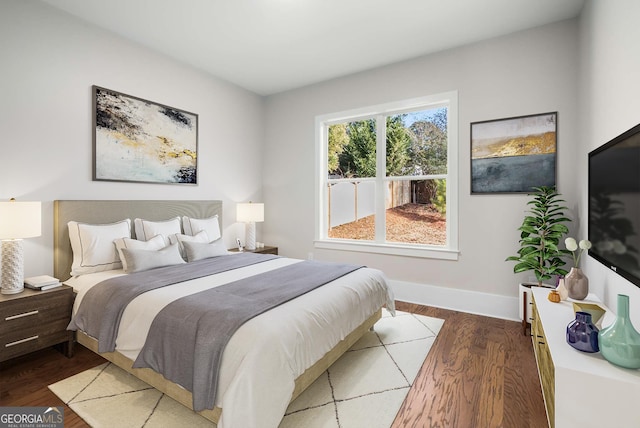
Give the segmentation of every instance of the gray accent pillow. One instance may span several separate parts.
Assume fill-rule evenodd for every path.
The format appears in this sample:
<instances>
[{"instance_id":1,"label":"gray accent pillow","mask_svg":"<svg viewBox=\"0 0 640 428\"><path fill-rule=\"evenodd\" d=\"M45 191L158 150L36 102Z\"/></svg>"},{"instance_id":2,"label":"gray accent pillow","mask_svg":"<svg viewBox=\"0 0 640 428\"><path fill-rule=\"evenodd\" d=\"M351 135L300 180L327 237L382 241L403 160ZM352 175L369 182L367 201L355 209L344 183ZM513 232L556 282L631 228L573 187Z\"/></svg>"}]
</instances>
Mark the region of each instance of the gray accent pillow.
<instances>
[{"instance_id":1,"label":"gray accent pillow","mask_svg":"<svg viewBox=\"0 0 640 428\"><path fill-rule=\"evenodd\" d=\"M180 253L184 260L187 260L183 243L186 241L193 242L197 242L206 243L210 242L208 237L206 231L202 230L195 235L194 236L179 234L170 235L169 238L170 243L173 244L177 243L179 245Z\"/></svg>"},{"instance_id":2,"label":"gray accent pillow","mask_svg":"<svg viewBox=\"0 0 640 428\"><path fill-rule=\"evenodd\" d=\"M126 260L127 272L128 273L138 272L166 266L175 265L185 263L180 254L178 244L172 244L160 250L155 251L151 250L121 248L123 255Z\"/></svg>"},{"instance_id":3,"label":"gray accent pillow","mask_svg":"<svg viewBox=\"0 0 640 428\"><path fill-rule=\"evenodd\" d=\"M157 235L146 241L135 240L130 238L119 238L113 241L117 249L121 262L122 260L122 266L125 272L128 272L127 262L122 252L122 248L133 249L139 249L151 251L156 251L165 248L164 239L162 235Z\"/></svg>"},{"instance_id":4,"label":"gray accent pillow","mask_svg":"<svg viewBox=\"0 0 640 428\"><path fill-rule=\"evenodd\" d=\"M188 262L191 262L203 259L221 256L229 254L226 248L222 238L210 243L205 243L186 241L182 242Z\"/></svg>"}]
</instances>

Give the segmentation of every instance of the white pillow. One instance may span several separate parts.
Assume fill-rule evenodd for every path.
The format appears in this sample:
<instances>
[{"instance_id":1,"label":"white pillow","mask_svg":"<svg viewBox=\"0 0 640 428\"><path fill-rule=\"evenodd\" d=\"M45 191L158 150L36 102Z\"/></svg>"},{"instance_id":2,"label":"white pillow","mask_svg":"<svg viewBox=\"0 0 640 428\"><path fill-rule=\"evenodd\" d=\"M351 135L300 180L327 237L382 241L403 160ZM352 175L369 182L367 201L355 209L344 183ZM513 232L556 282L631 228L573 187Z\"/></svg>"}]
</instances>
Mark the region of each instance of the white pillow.
<instances>
[{"instance_id":1,"label":"white pillow","mask_svg":"<svg viewBox=\"0 0 640 428\"><path fill-rule=\"evenodd\" d=\"M169 236L169 240L171 244L178 244L182 257L187 261L183 243L186 242L191 242L208 243L209 241L207 233L203 230L193 236L181 234L175 234Z\"/></svg>"},{"instance_id":2,"label":"white pillow","mask_svg":"<svg viewBox=\"0 0 640 428\"><path fill-rule=\"evenodd\" d=\"M136 239L146 241L157 235L162 235L166 246L170 245L169 236L181 233L180 217L176 217L171 219L163 221L151 221L138 218L134 220Z\"/></svg>"},{"instance_id":3,"label":"white pillow","mask_svg":"<svg viewBox=\"0 0 640 428\"><path fill-rule=\"evenodd\" d=\"M211 243L203 243L186 241L183 243L188 262L192 262L203 259L221 256L230 254L221 238Z\"/></svg>"},{"instance_id":4,"label":"white pillow","mask_svg":"<svg viewBox=\"0 0 640 428\"><path fill-rule=\"evenodd\" d=\"M204 230L208 235L210 242L215 241L221 237L218 215L204 219L199 219L183 216L183 226L185 234L193 236Z\"/></svg>"},{"instance_id":5,"label":"white pillow","mask_svg":"<svg viewBox=\"0 0 640 428\"><path fill-rule=\"evenodd\" d=\"M142 241L129 238L119 238L113 241L118 252L120 259L122 262L122 266L125 271L128 271L128 267L126 261L126 259L122 253L122 249L136 249L149 250L154 251L159 250L165 247L164 243L164 239L161 235L157 235L147 241Z\"/></svg>"},{"instance_id":6,"label":"white pillow","mask_svg":"<svg viewBox=\"0 0 640 428\"><path fill-rule=\"evenodd\" d=\"M121 238L130 238L131 234L131 223L129 218L115 223L107 224L90 224L73 221L68 222L69 235L73 256L71 275L75 276L115 269L121 269L122 265L118 253L114 244L114 240Z\"/></svg>"},{"instance_id":7,"label":"white pillow","mask_svg":"<svg viewBox=\"0 0 640 428\"><path fill-rule=\"evenodd\" d=\"M161 267L181 264L185 263L180 254L177 243L156 251L139 249L131 249L123 248L122 252L127 265L127 273L139 272Z\"/></svg>"}]
</instances>

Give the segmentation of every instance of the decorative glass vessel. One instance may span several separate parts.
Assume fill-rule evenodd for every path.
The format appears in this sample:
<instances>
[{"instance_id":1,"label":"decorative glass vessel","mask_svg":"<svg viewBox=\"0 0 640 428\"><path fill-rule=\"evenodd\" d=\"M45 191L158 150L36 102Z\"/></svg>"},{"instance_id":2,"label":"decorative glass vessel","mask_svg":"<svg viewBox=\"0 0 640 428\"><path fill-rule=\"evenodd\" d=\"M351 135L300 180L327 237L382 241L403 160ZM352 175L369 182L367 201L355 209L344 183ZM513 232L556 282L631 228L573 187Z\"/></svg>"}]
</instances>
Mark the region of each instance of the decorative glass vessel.
<instances>
[{"instance_id":1,"label":"decorative glass vessel","mask_svg":"<svg viewBox=\"0 0 640 428\"><path fill-rule=\"evenodd\" d=\"M609 326L601 330L599 334L599 340L601 352L604 358L611 363L625 368L636 369L640 368L640 334L635 329L629 317L629 297L626 295L618 294L617 301L617 315L615 321Z\"/></svg>"},{"instance_id":2,"label":"decorative glass vessel","mask_svg":"<svg viewBox=\"0 0 640 428\"><path fill-rule=\"evenodd\" d=\"M559 303L561 300L559 293L558 294L557 290L554 289L550 291L548 295L548 300L554 303Z\"/></svg>"},{"instance_id":3,"label":"decorative glass vessel","mask_svg":"<svg viewBox=\"0 0 640 428\"><path fill-rule=\"evenodd\" d=\"M566 329L566 340L569 345L580 351L592 353L599 351L598 334L598 329L592 322L590 314L585 312L576 312L576 319L569 324Z\"/></svg>"},{"instance_id":4,"label":"decorative glass vessel","mask_svg":"<svg viewBox=\"0 0 640 428\"><path fill-rule=\"evenodd\" d=\"M574 314L579 311L590 313L592 321L600 330L602 327L601 322L604 314L606 313L606 310L597 304L593 303L585 302L578 302L574 301L572 303Z\"/></svg>"},{"instance_id":5,"label":"decorative glass vessel","mask_svg":"<svg viewBox=\"0 0 640 428\"><path fill-rule=\"evenodd\" d=\"M565 284L565 280L562 276L559 280L558 285L556 289L557 291L560 296L561 301L565 301L568 297L568 291Z\"/></svg>"},{"instance_id":6,"label":"decorative glass vessel","mask_svg":"<svg viewBox=\"0 0 640 428\"><path fill-rule=\"evenodd\" d=\"M589 290L589 284L588 279L581 270L580 268L573 267L570 271L565 278L565 285L568 291L568 297L577 300L582 300L586 298L588 294Z\"/></svg>"}]
</instances>

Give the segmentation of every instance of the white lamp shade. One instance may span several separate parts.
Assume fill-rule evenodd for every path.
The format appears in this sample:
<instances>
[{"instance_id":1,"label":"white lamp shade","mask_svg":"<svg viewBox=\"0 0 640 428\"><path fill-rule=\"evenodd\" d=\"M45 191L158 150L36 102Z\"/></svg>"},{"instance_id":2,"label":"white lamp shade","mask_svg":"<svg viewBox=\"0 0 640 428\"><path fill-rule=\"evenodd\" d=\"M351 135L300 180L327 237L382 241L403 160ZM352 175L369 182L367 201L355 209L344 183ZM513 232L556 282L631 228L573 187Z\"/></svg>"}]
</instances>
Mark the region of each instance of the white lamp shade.
<instances>
[{"instance_id":1,"label":"white lamp shade","mask_svg":"<svg viewBox=\"0 0 640 428\"><path fill-rule=\"evenodd\" d=\"M3 201L0 204L0 239L17 239L41 236L41 202Z\"/></svg>"},{"instance_id":2,"label":"white lamp shade","mask_svg":"<svg viewBox=\"0 0 640 428\"><path fill-rule=\"evenodd\" d=\"M237 206L237 221L240 222L250 223L251 222L264 222L264 203L239 203Z\"/></svg>"}]
</instances>

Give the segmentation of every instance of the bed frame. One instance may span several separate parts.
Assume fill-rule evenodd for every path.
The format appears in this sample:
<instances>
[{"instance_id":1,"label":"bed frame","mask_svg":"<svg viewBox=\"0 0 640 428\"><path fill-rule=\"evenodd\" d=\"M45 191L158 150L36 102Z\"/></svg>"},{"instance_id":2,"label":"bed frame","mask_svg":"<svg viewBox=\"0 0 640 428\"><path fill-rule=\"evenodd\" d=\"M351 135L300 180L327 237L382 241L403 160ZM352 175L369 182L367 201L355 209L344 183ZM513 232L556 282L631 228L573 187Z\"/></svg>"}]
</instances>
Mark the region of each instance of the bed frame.
<instances>
[{"instance_id":1,"label":"bed frame","mask_svg":"<svg viewBox=\"0 0 640 428\"><path fill-rule=\"evenodd\" d=\"M69 278L73 259L67 224L70 221L75 221L96 224L113 223L129 217L132 221L133 230L133 219L138 218L155 221L164 220L174 217L185 215L196 218L206 218L218 215L222 230L222 201L190 201L168 200L57 200L54 203L54 276L63 281ZM135 236L135 231L131 231Z\"/></svg>"},{"instance_id":2,"label":"bed frame","mask_svg":"<svg viewBox=\"0 0 640 428\"><path fill-rule=\"evenodd\" d=\"M146 201L136 200L129 201L119 200L55 200L54 205L54 276L63 280L69 279L72 261L72 253L68 235L67 221L77 221L95 224L115 222L127 218L142 218L156 221L184 215L200 218L206 218L218 214L222 226L222 201L150 200ZM192 394L182 387L166 379L160 374L148 368L138 369L132 367L133 361L118 352L98 353L98 341L78 330L76 338L79 343L189 408L192 409ZM295 386L291 401L293 401L345 352L363 336L382 317L380 308L375 313L329 351L323 357L296 379ZM217 423L223 410L217 407L199 412L203 417Z\"/></svg>"}]
</instances>

